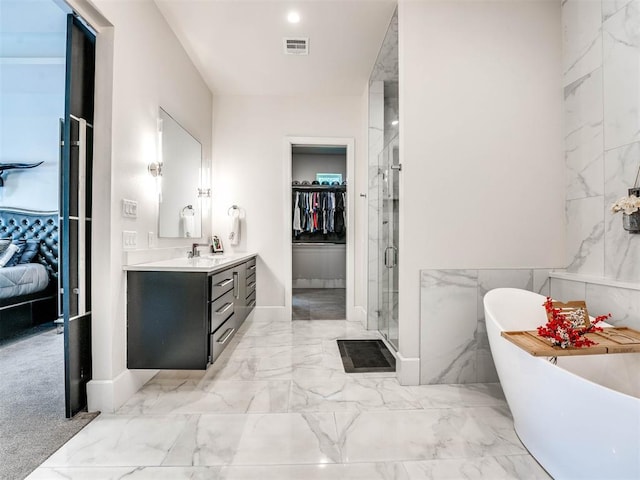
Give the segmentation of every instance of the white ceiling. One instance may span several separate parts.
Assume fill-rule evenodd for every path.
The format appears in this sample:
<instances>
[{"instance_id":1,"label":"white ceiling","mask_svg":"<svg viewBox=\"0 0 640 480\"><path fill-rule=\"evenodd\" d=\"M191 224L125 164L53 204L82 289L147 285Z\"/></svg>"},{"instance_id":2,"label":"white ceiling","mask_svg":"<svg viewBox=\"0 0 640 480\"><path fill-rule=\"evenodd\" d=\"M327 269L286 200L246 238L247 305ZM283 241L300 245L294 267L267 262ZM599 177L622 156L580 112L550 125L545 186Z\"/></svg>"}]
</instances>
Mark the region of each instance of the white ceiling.
<instances>
[{"instance_id":1,"label":"white ceiling","mask_svg":"<svg viewBox=\"0 0 640 480\"><path fill-rule=\"evenodd\" d=\"M254 1L236 0L154 0L162 13L214 94L219 95L360 95L364 90L396 4L396 0L303 0L293 1L271 0ZM309 56L284 55L283 37L309 37ZM301 21L297 24L288 23L286 17L290 9L300 13Z\"/></svg>"}]
</instances>

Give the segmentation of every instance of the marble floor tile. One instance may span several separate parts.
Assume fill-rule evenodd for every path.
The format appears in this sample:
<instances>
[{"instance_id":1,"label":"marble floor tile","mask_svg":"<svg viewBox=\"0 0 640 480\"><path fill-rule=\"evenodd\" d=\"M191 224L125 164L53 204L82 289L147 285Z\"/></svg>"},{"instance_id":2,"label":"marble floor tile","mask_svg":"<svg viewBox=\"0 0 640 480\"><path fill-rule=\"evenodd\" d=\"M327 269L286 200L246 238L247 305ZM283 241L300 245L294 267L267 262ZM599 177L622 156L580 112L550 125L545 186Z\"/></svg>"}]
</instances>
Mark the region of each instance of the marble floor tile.
<instances>
[{"instance_id":1,"label":"marble floor tile","mask_svg":"<svg viewBox=\"0 0 640 480\"><path fill-rule=\"evenodd\" d=\"M394 378L372 378L352 377L345 375L341 377L328 379L321 379L310 377L302 377L294 379L292 386L289 412L318 412L327 411L332 412L351 411L401 410L422 409L421 403Z\"/></svg>"},{"instance_id":2,"label":"marble floor tile","mask_svg":"<svg viewBox=\"0 0 640 480\"><path fill-rule=\"evenodd\" d=\"M43 466L49 467L64 466L147 466L160 465L190 420L188 416L169 415L165 416L142 416L108 415L103 414L99 416L44 462Z\"/></svg>"},{"instance_id":3,"label":"marble floor tile","mask_svg":"<svg viewBox=\"0 0 640 480\"><path fill-rule=\"evenodd\" d=\"M230 345L208 371L164 371L157 374L113 415L100 415L31 474L30 480L58 479L87 480L107 479L280 480L406 480L428 478L548 478L520 443L514 431L511 417L498 384L400 386L394 373L345 374L336 339L379 338L379 333L363 330L359 323L344 321L309 321L245 322Z\"/></svg>"},{"instance_id":4,"label":"marble floor tile","mask_svg":"<svg viewBox=\"0 0 640 480\"><path fill-rule=\"evenodd\" d=\"M223 478L220 473L221 467L62 467L58 468L40 468L27 477L27 480L219 480Z\"/></svg>"},{"instance_id":5,"label":"marble floor tile","mask_svg":"<svg viewBox=\"0 0 640 480\"><path fill-rule=\"evenodd\" d=\"M359 464L328 464L306 465L284 465L249 467L224 467L221 472L221 479L228 480L356 480L408 480L407 472L401 463L361 463Z\"/></svg>"},{"instance_id":6,"label":"marble floor tile","mask_svg":"<svg viewBox=\"0 0 640 480\"><path fill-rule=\"evenodd\" d=\"M247 423L251 416L246 414L214 414L212 415L193 415L188 417L188 421L179 436L169 449L161 465L174 466L200 466L223 465L232 463L236 454Z\"/></svg>"},{"instance_id":7,"label":"marble floor tile","mask_svg":"<svg viewBox=\"0 0 640 480\"><path fill-rule=\"evenodd\" d=\"M155 378L155 377L128 400L116 413L123 415L150 414L160 414L172 412L175 408L183 402L185 398L194 392L199 390L200 381L189 378L181 378L177 377L173 378Z\"/></svg>"},{"instance_id":8,"label":"marble floor tile","mask_svg":"<svg viewBox=\"0 0 640 480\"><path fill-rule=\"evenodd\" d=\"M423 408L449 408L470 407L493 406L506 406L506 400L499 384L454 384L452 385L424 385L403 387L409 392L417 398Z\"/></svg>"},{"instance_id":9,"label":"marble floor tile","mask_svg":"<svg viewBox=\"0 0 640 480\"><path fill-rule=\"evenodd\" d=\"M302 464L339 463L341 458L337 440L335 421L332 414L291 413L287 414L255 415L247 415L246 425L235 455L231 463L235 465L283 465Z\"/></svg>"},{"instance_id":10,"label":"marble floor tile","mask_svg":"<svg viewBox=\"0 0 640 480\"><path fill-rule=\"evenodd\" d=\"M373 412L335 412L336 420L344 462L397 461L476 457L521 454L527 453L516 435L507 409L480 407L476 408L462 408Z\"/></svg>"},{"instance_id":11,"label":"marble floor tile","mask_svg":"<svg viewBox=\"0 0 640 480\"><path fill-rule=\"evenodd\" d=\"M182 398L179 402L174 403L169 411L178 414L236 413L268 413L287 412L289 403L290 387L290 381L236 381L212 380L203 383L200 387ZM151 406L150 413L155 411Z\"/></svg>"},{"instance_id":12,"label":"marble floor tile","mask_svg":"<svg viewBox=\"0 0 640 480\"><path fill-rule=\"evenodd\" d=\"M552 478L537 463L530 455L513 455L509 456L486 457L463 459L431 460L416 462L404 462L404 466L407 472L409 480L419 480L432 479L445 480L474 479L481 480L485 479L498 480L544 480Z\"/></svg>"},{"instance_id":13,"label":"marble floor tile","mask_svg":"<svg viewBox=\"0 0 640 480\"><path fill-rule=\"evenodd\" d=\"M244 333L243 337L266 336L285 334L291 333L292 329L292 326L290 322L274 321L262 321L258 322L253 322L249 323Z\"/></svg>"}]
</instances>

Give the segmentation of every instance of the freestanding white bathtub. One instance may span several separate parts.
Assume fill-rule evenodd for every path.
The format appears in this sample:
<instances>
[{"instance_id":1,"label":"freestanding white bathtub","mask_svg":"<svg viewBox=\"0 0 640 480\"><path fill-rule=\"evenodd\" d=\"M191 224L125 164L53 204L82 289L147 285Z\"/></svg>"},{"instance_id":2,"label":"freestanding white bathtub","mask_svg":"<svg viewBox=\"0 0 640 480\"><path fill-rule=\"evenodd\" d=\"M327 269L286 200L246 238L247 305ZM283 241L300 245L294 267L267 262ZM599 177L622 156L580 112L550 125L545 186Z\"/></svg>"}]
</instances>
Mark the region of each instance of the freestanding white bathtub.
<instances>
[{"instance_id":1,"label":"freestanding white bathtub","mask_svg":"<svg viewBox=\"0 0 640 480\"><path fill-rule=\"evenodd\" d=\"M501 331L533 330L547 321L543 305L545 297L529 291L509 288L501 288L489 291L483 299L488 336L492 354L503 390L514 420L515 429L522 442L539 463L557 480L572 479L640 479L640 354L617 354L558 357L557 366L544 357L534 357L502 337Z\"/></svg>"}]
</instances>

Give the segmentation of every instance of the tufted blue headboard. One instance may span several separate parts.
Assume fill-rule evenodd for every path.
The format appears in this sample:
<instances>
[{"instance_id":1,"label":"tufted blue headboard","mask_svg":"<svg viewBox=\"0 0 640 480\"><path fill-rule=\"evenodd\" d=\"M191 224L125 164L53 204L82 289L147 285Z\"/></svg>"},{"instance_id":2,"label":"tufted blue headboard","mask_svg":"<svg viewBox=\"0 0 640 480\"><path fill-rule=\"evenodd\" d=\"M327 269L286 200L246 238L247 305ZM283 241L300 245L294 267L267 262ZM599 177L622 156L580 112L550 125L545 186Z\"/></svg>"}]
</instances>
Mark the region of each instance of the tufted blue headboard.
<instances>
[{"instance_id":1,"label":"tufted blue headboard","mask_svg":"<svg viewBox=\"0 0 640 480\"><path fill-rule=\"evenodd\" d=\"M0 238L11 238L15 240L40 240L38 254L34 260L46 267L51 279L58 277L58 227L59 215L57 211L49 211L45 212L17 209L0 209Z\"/></svg>"}]
</instances>

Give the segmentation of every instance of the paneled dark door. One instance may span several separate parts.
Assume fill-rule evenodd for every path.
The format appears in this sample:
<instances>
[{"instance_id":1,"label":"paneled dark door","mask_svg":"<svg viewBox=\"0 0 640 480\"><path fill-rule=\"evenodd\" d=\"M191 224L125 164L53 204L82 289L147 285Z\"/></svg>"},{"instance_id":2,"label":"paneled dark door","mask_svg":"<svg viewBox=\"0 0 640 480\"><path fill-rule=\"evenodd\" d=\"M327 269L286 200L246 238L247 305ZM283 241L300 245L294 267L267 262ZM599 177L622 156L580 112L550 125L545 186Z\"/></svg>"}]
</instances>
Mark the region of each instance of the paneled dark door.
<instances>
[{"instance_id":1,"label":"paneled dark door","mask_svg":"<svg viewBox=\"0 0 640 480\"><path fill-rule=\"evenodd\" d=\"M86 384L91 378L91 232L92 193L91 188L93 148L94 77L95 73L95 36L75 15L68 15L67 28L65 117L63 121L62 157L60 173L60 185L61 275L61 301L64 325L65 385L66 417L71 417L87 406Z\"/></svg>"}]
</instances>

